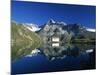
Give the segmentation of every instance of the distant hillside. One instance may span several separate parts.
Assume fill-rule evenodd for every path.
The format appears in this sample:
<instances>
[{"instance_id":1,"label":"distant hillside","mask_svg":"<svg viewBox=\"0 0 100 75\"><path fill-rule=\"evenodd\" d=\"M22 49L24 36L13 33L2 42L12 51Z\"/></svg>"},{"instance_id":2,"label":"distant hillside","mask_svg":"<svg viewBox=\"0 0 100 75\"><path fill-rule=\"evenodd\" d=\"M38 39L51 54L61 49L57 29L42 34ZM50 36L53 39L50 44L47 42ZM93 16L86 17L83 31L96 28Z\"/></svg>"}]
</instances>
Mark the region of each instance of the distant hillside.
<instances>
[{"instance_id":1,"label":"distant hillside","mask_svg":"<svg viewBox=\"0 0 100 75\"><path fill-rule=\"evenodd\" d=\"M12 60L15 60L30 53L32 50L40 46L41 44L41 39L37 33L36 35L36 33L31 31L24 26L25 25L14 23L16 22L11 22L11 48Z\"/></svg>"}]
</instances>

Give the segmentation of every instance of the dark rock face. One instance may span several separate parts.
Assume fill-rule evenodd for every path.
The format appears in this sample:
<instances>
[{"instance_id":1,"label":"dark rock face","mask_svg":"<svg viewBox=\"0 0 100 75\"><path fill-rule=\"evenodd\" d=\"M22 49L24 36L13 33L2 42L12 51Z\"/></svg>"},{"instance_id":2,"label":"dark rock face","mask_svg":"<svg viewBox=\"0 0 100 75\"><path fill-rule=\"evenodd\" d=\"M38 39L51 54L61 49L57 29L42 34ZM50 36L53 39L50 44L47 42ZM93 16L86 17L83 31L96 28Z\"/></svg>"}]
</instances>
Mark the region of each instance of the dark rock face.
<instances>
[{"instance_id":1,"label":"dark rock face","mask_svg":"<svg viewBox=\"0 0 100 75\"><path fill-rule=\"evenodd\" d=\"M59 39L59 41L54 41L57 42L63 43L63 41L66 41L67 43L66 39L67 41L67 37L65 37L65 35L68 36L69 35L66 29L65 31L63 28L63 26L66 24L62 22L56 22L52 20L51 20L47 22L44 27L40 30L39 35L43 38L43 42L46 43L51 43L54 36L55 39Z\"/></svg>"},{"instance_id":2,"label":"dark rock face","mask_svg":"<svg viewBox=\"0 0 100 75\"><path fill-rule=\"evenodd\" d=\"M44 43L47 43L52 42L52 37L55 36L55 37L61 39L58 41L62 43L62 44L66 42L70 42L73 38L76 39L95 39L95 32L90 32L86 30L86 28L79 24L67 24L63 22L55 22L55 21L51 19L52 20L50 20L43 26L42 27L40 31L39 30L39 34L42 38Z\"/></svg>"}]
</instances>

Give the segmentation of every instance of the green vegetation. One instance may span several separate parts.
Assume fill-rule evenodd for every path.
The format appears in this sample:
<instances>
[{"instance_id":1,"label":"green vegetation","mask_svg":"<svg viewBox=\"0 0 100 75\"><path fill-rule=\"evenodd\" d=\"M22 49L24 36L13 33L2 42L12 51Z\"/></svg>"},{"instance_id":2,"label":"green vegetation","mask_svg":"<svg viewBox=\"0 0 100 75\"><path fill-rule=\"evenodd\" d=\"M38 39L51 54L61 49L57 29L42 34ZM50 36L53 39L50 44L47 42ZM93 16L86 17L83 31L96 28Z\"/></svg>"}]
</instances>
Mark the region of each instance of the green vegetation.
<instances>
[{"instance_id":1,"label":"green vegetation","mask_svg":"<svg viewBox=\"0 0 100 75\"><path fill-rule=\"evenodd\" d=\"M95 44L95 39L87 38L72 38L71 41L71 43L75 43L82 44Z\"/></svg>"},{"instance_id":2,"label":"green vegetation","mask_svg":"<svg viewBox=\"0 0 100 75\"><path fill-rule=\"evenodd\" d=\"M12 54L11 58L12 56L12 61L13 61L26 55L30 53L32 53L30 52L36 48L41 46L41 41L40 36L33 32L32 32L29 30L24 26L20 24L18 26L16 23L12 22L11 25L11 56Z\"/></svg>"},{"instance_id":3,"label":"green vegetation","mask_svg":"<svg viewBox=\"0 0 100 75\"><path fill-rule=\"evenodd\" d=\"M95 40L87 39L76 39L72 40L72 43L81 43L94 44L95 42Z\"/></svg>"}]
</instances>

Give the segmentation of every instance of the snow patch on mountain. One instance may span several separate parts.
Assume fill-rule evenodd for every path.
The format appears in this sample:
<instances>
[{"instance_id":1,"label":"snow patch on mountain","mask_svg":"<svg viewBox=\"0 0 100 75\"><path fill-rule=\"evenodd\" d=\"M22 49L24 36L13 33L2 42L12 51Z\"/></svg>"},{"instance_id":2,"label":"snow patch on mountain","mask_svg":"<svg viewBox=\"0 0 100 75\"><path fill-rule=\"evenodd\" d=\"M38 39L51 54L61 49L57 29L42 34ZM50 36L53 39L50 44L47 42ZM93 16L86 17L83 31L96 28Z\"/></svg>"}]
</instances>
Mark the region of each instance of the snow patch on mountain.
<instances>
[{"instance_id":1,"label":"snow patch on mountain","mask_svg":"<svg viewBox=\"0 0 100 75\"><path fill-rule=\"evenodd\" d=\"M90 53L93 52L93 49L88 49L90 50L86 50L86 53Z\"/></svg>"},{"instance_id":2,"label":"snow patch on mountain","mask_svg":"<svg viewBox=\"0 0 100 75\"><path fill-rule=\"evenodd\" d=\"M24 57L31 57L36 55L41 52L40 51L39 49L33 49L35 50L31 50L33 51L29 54Z\"/></svg>"},{"instance_id":3,"label":"snow patch on mountain","mask_svg":"<svg viewBox=\"0 0 100 75\"><path fill-rule=\"evenodd\" d=\"M86 28L86 30L92 32L96 32L96 29L88 28Z\"/></svg>"},{"instance_id":4,"label":"snow patch on mountain","mask_svg":"<svg viewBox=\"0 0 100 75\"><path fill-rule=\"evenodd\" d=\"M39 28L36 24L28 23L24 23L23 25L28 29L33 32L39 31L41 28Z\"/></svg>"}]
</instances>

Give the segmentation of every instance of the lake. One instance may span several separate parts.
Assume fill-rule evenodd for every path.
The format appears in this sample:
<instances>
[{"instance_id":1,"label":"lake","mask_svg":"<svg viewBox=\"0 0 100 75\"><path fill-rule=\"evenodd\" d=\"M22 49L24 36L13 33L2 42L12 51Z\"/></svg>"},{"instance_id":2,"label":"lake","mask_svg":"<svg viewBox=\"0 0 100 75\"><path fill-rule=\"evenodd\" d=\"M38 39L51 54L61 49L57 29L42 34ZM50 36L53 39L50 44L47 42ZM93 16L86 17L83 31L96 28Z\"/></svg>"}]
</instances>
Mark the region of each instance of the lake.
<instances>
[{"instance_id":1,"label":"lake","mask_svg":"<svg viewBox=\"0 0 100 75\"><path fill-rule=\"evenodd\" d=\"M42 47L34 50L33 49L31 53L11 63L11 70L12 74L17 74L32 73L50 72L60 71L64 71L79 70L91 69L95 69L95 45L89 44L68 44L58 47L53 47L47 44Z\"/></svg>"}]
</instances>

